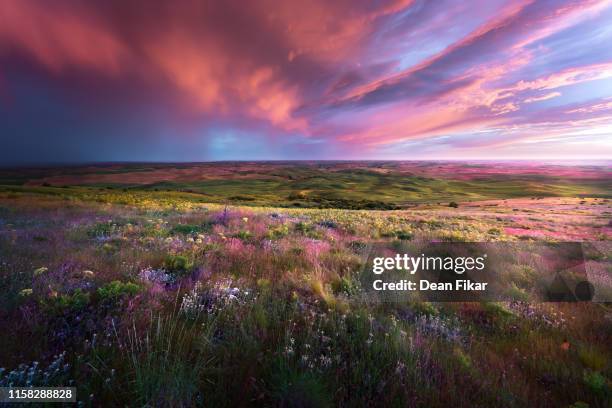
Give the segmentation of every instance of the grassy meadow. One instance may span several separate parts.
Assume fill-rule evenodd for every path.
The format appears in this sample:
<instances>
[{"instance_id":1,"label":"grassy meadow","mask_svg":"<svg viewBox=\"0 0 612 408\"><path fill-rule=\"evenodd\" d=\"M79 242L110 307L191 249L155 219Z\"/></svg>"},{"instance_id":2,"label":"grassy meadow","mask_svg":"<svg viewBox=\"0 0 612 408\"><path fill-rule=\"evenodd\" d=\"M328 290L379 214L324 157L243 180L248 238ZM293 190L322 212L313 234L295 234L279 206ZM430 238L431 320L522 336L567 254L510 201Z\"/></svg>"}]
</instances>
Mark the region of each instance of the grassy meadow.
<instances>
[{"instance_id":1,"label":"grassy meadow","mask_svg":"<svg viewBox=\"0 0 612 408\"><path fill-rule=\"evenodd\" d=\"M571 167L558 165L541 165L518 163L481 163L469 164L453 162L219 162L221 163L173 164L115 164L80 167L17 169L0 171L0 184L13 191L36 192L74 196L88 199L102 190L118 191L117 201L123 199L122 192L131 192L130 196L145 199L169 198L195 202L258 206L305 208L377 209L384 210L408 208L417 204L531 197L571 197L582 196L610 198L612 189L610 167L594 166ZM71 188L69 192L47 187Z\"/></svg>"},{"instance_id":2,"label":"grassy meadow","mask_svg":"<svg viewBox=\"0 0 612 408\"><path fill-rule=\"evenodd\" d=\"M612 238L612 169L608 166L577 166L432 162L364 162L244 163L116 165L0 170L0 386L76 386L80 406L261 406L304 407L351 406L608 407L612 404L612 305L604 302L542 303L529 301L531 291L538 282L537 267L527 262L500 272L500 279L511 280L520 301L433 303L416 301L389 304L368 301L357 275L364 265L363 251L371 242L584 242L589 279L605 290L612 290L611 242Z\"/></svg>"}]
</instances>

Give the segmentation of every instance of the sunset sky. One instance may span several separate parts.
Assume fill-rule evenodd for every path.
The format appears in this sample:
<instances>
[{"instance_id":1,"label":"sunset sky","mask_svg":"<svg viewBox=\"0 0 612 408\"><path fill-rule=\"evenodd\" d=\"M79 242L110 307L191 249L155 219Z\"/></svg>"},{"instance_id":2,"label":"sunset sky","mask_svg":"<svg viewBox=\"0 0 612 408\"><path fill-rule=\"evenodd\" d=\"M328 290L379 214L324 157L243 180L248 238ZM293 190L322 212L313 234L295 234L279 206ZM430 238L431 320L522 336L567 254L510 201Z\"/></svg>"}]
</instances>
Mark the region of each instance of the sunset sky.
<instances>
[{"instance_id":1,"label":"sunset sky","mask_svg":"<svg viewBox=\"0 0 612 408\"><path fill-rule=\"evenodd\" d=\"M101 161L189 161L258 159L612 159L612 1L418 1L295 0L271 1L65 1L1 0L0 13L0 164Z\"/></svg>"}]
</instances>

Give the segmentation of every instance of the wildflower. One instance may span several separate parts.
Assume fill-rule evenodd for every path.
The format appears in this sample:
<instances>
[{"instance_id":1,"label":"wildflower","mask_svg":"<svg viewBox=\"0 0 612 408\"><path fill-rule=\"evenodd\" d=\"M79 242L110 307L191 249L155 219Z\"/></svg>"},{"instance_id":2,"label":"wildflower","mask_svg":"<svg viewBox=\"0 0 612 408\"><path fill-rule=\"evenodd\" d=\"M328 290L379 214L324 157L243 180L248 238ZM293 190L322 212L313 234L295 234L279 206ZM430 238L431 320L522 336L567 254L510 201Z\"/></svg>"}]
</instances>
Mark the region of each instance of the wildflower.
<instances>
[{"instance_id":1,"label":"wildflower","mask_svg":"<svg viewBox=\"0 0 612 408\"><path fill-rule=\"evenodd\" d=\"M459 323L456 318L454 319L446 319L436 316L421 315L420 318L416 319L417 328L420 332L441 337L450 341L461 341L461 332Z\"/></svg>"},{"instance_id":2,"label":"wildflower","mask_svg":"<svg viewBox=\"0 0 612 408\"><path fill-rule=\"evenodd\" d=\"M34 270L34 276L39 276L43 274L48 271L48 268L46 267L41 267Z\"/></svg>"},{"instance_id":3,"label":"wildflower","mask_svg":"<svg viewBox=\"0 0 612 408\"><path fill-rule=\"evenodd\" d=\"M188 237L187 240L187 242L192 243L194 242L194 238L192 237Z\"/></svg>"},{"instance_id":4,"label":"wildflower","mask_svg":"<svg viewBox=\"0 0 612 408\"><path fill-rule=\"evenodd\" d=\"M140 279L144 281L149 281L149 282L169 284L174 283L175 277L163 269L154 269L150 267L146 267L148 268L143 269L139 274Z\"/></svg>"},{"instance_id":5,"label":"wildflower","mask_svg":"<svg viewBox=\"0 0 612 408\"><path fill-rule=\"evenodd\" d=\"M332 362L332 359L329 357L322 354L321 354L319 358L319 359L321 366L325 368L330 366Z\"/></svg>"},{"instance_id":6,"label":"wildflower","mask_svg":"<svg viewBox=\"0 0 612 408\"><path fill-rule=\"evenodd\" d=\"M244 217L242 218L243 222L246 222L244 223L248 222L248 217Z\"/></svg>"},{"instance_id":7,"label":"wildflower","mask_svg":"<svg viewBox=\"0 0 612 408\"><path fill-rule=\"evenodd\" d=\"M201 244L203 243L202 239L199 238L195 240L196 245L197 244Z\"/></svg>"},{"instance_id":8,"label":"wildflower","mask_svg":"<svg viewBox=\"0 0 612 408\"><path fill-rule=\"evenodd\" d=\"M405 373L406 366L402 361L398 360L397 363L395 370L395 373L398 375L403 375L404 371Z\"/></svg>"},{"instance_id":9,"label":"wildflower","mask_svg":"<svg viewBox=\"0 0 612 408\"><path fill-rule=\"evenodd\" d=\"M568 340L564 340L564 341L561 345L561 349L564 351L568 351L570 348L570 342L569 344Z\"/></svg>"},{"instance_id":10,"label":"wildflower","mask_svg":"<svg viewBox=\"0 0 612 408\"><path fill-rule=\"evenodd\" d=\"M32 295L33 291L31 288L28 288L24 289L19 292L20 296L25 297Z\"/></svg>"}]
</instances>

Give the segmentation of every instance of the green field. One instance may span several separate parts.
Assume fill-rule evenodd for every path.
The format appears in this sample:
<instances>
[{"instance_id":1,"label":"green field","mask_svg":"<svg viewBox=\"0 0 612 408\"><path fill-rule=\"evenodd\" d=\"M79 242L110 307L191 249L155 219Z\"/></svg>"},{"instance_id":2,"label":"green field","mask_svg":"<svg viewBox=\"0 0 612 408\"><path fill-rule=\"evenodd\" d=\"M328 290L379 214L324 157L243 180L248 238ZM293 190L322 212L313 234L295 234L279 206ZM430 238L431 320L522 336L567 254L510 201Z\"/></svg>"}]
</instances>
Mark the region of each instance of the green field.
<instances>
[{"instance_id":1,"label":"green field","mask_svg":"<svg viewBox=\"0 0 612 408\"><path fill-rule=\"evenodd\" d=\"M154 197L178 196L183 199L198 202L226 203L240 205L287 207L361 209L401 209L424 203L460 202L525 197L610 197L612 189L608 167L589 168L590 174L578 172L572 177L559 177L552 166L540 166L527 174L513 174L500 165L481 165L482 172L474 171L474 166L455 164L439 166L434 162L416 165L392 162L374 163L361 162L345 163L265 163L249 164L241 163L166 165L121 165L93 167L31 170L27 172L0 170L0 191L39 193L81 197L89 197L115 190ZM129 176L137 176L131 182Z\"/></svg>"}]
</instances>

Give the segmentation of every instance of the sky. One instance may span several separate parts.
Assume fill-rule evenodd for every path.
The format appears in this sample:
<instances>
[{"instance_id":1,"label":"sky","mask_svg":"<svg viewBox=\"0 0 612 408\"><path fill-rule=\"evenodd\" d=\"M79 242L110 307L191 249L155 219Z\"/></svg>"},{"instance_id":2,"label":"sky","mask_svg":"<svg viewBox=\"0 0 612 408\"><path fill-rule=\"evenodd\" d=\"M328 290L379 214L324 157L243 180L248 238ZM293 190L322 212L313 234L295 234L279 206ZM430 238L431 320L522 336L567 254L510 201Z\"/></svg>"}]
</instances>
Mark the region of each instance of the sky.
<instances>
[{"instance_id":1,"label":"sky","mask_svg":"<svg viewBox=\"0 0 612 408\"><path fill-rule=\"evenodd\" d=\"M0 4L0 165L106 161L166 161L351 159L565 159L580 160L612 159L612 1L393 0L281 0L168 1L128 0L84 1L2 0Z\"/></svg>"}]
</instances>

